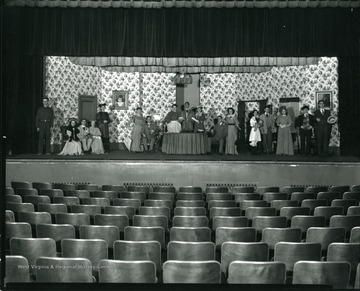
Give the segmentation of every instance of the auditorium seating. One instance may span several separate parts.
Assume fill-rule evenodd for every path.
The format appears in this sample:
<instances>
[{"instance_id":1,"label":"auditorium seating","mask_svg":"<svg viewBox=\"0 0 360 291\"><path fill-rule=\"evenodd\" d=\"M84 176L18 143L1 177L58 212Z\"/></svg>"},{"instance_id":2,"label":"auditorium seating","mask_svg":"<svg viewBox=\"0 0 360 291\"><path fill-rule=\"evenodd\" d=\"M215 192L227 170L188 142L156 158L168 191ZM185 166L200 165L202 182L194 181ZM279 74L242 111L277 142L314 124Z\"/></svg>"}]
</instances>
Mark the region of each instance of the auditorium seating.
<instances>
[{"instance_id":1,"label":"auditorium seating","mask_svg":"<svg viewBox=\"0 0 360 291\"><path fill-rule=\"evenodd\" d=\"M10 256L6 256L6 264L5 269L6 267L5 278L5 283L26 283L31 281L30 279L30 275L29 271L30 267L27 259L23 256L13 255L8 255ZM0 262L1 264L1 259Z\"/></svg>"},{"instance_id":2,"label":"auditorium seating","mask_svg":"<svg viewBox=\"0 0 360 291\"><path fill-rule=\"evenodd\" d=\"M223 274L221 283L242 284L283 284L287 273L287 283L306 284L296 267L298 262L307 261L325 263L315 267L332 272L331 264L346 261L351 265L351 276L347 283L340 282L335 278L312 279L314 284L326 283L338 288L347 284L351 287L355 285L356 269L359 263L360 235L359 196L357 192L348 192L349 188L312 188L306 192L300 187L288 187L281 190L273 187L237 187L210 186L203 190L199 187L183 186L179 192L172 186L136 186L80 184L61 184L59 189L49 189L56 184L36 182L25 187L7 189L7 196L20 197L21 203L7 201L6 222L7 252L14 256L23 256L31 268L27 281L51 282L139 282L143 279L136 280L135 274L143 274L144 282L185 283L220 283L220 269ZM80 277L75 274L65 274L63 279L56 273L38 272L34 263L45 258L49 261L59 259L70 259L68 265L77 264L94 268L94 272ZM34 245L44 245L44 250L29 251ZM111 266L114 270L103 271L99 266ZM31 241L21 241L21 247L17 246L22 238ZM13 279L9 276L9 280L25 280L22 274L22 279ZM339 274L347 269L340 267ZM214 278L207 278L208 274L213 274Z\"/></svg>"}]
</instances>

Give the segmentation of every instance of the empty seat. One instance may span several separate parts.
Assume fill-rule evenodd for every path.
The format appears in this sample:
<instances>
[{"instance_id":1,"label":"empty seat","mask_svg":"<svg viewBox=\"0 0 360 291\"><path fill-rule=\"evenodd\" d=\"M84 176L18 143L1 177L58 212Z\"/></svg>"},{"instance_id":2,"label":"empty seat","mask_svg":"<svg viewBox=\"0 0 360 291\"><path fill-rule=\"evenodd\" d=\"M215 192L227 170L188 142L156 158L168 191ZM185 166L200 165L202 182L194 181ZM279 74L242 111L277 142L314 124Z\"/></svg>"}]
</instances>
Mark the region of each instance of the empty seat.
<instances>
[{"instance_id":1,"label":"empty seat","mask_svg":"<svg viewBox=\"0 0 360 291\"><path fill-rule=\"evenodd\" d=\"M310 227L307 231L306 238L306 242L309 242L320 243L322 251L325 252L327 251L329 245L334 242L344 242L345 240L345 229L343 228L331 227L333 228L325 227Z\"/></svg>"},{"instance_id":2,"label":"empty seat","mask_svg":"<svg viewBox=\"0 0 360 291\"><path fill-rule=\"evenodd\" d=\"M203 194L201 193L178 193L176 197L178 201L179 200L197 200L202 201L203 199Z\"/></svg>"},{"instance_id":3,"label":"empty seat","mask_svg":"<svg viewBox=\"0 0 360 291\"><path fill-rule=\"evenodd\" d=\"M8 195L15 195L15 192L13 188L11 187L6 187L5 190L5 194Z\"/></svg>"},{"instance_id":4,"label":"empty seat","mask_svg":"<svg viewBox=\"0 0 360 291\"><path fill-rule=\"evenodd\" d=\"M296 242L300 243L301 241L301 229L291 228L264 228L262 232L262 242L264 242L268 244L269 248L269 250L274 250L277 243L282 242Z\"/></svg>"},{"instance_id":5,"label":"empty seat","mask_svg":"<svg viewBox=\"0 0 360 291\"><path fill-rule=\"evenodd\" d=\"M222 272L227 278L228 268L231 262L236 261L268 261L269 253L268 244L261 242L226 242L222 244L221 251L221 266Z\"/></svg>"},{"instance_id":6,"label":"empty seat","mask_svg":"<svg viewBox=\"0 0 360 291\"><path fill-rule=\"evenodd\" d=\"M302 201L301 206L302 207L306 207L310 209L310 214L313 214L316 207L323 206L327 206L328 204L327 200L317 199L306 199Z\"/></svg>"},{"instance_id":7,"label":"empty seat","mask_svg":"<svg viewBox=\"0 0 360 291\"><path fill-rule=\"evenodd\" d=\"M80 239L96 239L100 238L106 241L107 245L108 245L109 249L112 249L115 241L120 239L119 233L119 229L115 226L109 225L104 226L104 225L84 225L80 226Z\"/></svg>"},{"instance_id":8,"label":"empty seat","mask_svg":"<svg viewBox=\"0 0 360 291\"><path fill-rule=\"evenodd\" d=\"M191 186L181 186L183 187L179 187L179 191L177 192L197 193L202 193L202 189L201 187Z\"/></svg>"},{"instance_id":9,"label":"empty seat","mask_svg":"<svg viewBox=\"0 0 360 291\"><path fill-rule=\"evenodd\" d=\"M219 227L216 229L215 236L215 241L216 247L217 249L221 249L222 244L225 242L255 242L256 240L256 231L254 228L248 227Z\"/></svg>"},{"instance_id":10,"label":"empty seat","mask_svg":"<svg viewBox=\"0 0 360 291\"><path fill-rule=\"evenodd\" d=\"M77 229L82 225L90 225L90 217L88 214L84 213L57 213L59 214L55 214L55 220L57 224L68 224L72 225Z\"/></svg>"},{"instance_id":11,"label":"empty seat","mask_svg":"<svg viewBox=\"0 0 360 291\"><path fill-rule=\"evenodd\" d=\"M134 214L135 216L135 208L131 206L107 206L106 208L105 206L104 213L107 214L111 214L126 215L129 219L131 222L133 219ZM139 203L138 207L139 206L140 208L140 203L141 202L137 200Z\"/></svg>"},{"instance_id":12,"label":"empty seat","mask_svg":"<svg viewBox=\"0 0 360 291\"><path fill-rule=\"evenodd\" d=\"M214 207L210 209L210 220L217 216L241 216L241 209L237 207Z\"/></svg>"},{"instance_id":13,"label":"empty seat","mask_svg":"<svg viewBox=\"0 0 360 291\"><path fill-rule=\"evenodd\" d=\"M52 221L55 222L55 214L60 213L67 213L68 211L68 209L66 205L64 204L53 204L39 203L38 206L38 211L41 212L49 212L52 217Z\"/></svg>"},{"instance_id":14,"label":"empty seat","mask_svg":"<svg viewBox=\"0 0 360 291\"><path fill-rule=\"evenodd\" d=\"M17 195L6 195L6 202L17 203L22 203L23 201L21 196Z\"/></svg>"},{"instance_id":15,"label":"empty seat","mask_svg":"<svg viewBox=\"0 0 360 291\"><path fill-rule=\"evenodd\" d=\"M298 202L298 206L300 206L303 200L308 199L315 199L316 197L317 196L313 193L296 192L295 192L291 194L291 200L297 201Z\"/></svg>"},{"instance_id":16,"label":"empty seat","mask_svg":"<svg viewBox=\"0 0 360 291\"><path fill-rule=\"evenodd\" d=\"M29 266L28 261L24 256L18 256L12 255L10 256L6 256L5 277L4 279L5 283L13 283L30 282ZM0 262L1 264L1 259Z\"/></svg>"},{"instance_id":17,"label":"empty seat","mask_svg":"<svg viewBox=\"0 0 360 291\"><path fill-rule=\"evenodd\" d=\"M87 190L69 190L71 191L66 191L65 196L76 197L80 199L86 198L90 198L90 192Z\"/></svg>"},{"instance_id":18,"label":"empty seat","mask_svg":"<svg viewBox=\"0 0 360 291\"><path fill-rule=\"evenodd\" d=\"M337 199L341 199L342 194L338 192L321 192L317 194L316 198L318 199L327 200L328 202L328 206L330 206L333 200Z\"/></svg>"},{"instance_id":19,"label":"empty seat","mask_svg":"<svg viewBox=\"0 0 360 291\"><path fill-rule=\"evenodd\" d=\"M104 259L108 259L108 246L105 240L99 239L63 239L61 244L63 257L72 258L84 258L89 259L93 267L93 273L95 276L98 272L99 266L99 262Z\"/></svg>"},{"instance_id":20,"label":"empty seat","mask_svg":"<svg viewBox=\"0 0 360 291\"><path fill-rule=\"evenodd\" d=\"M206 194L211 193L228 193L229 191L228 187L218 186L207 186L205 192Z\"/></svg>"},{"instance_id":21,"label":"empty seat","mask_svg":"<svg viewBox=\"0 0 360 291\"><path fill-rule=\"evenodd\" d=\"M110 206L110 200L106 198L96 198L90 197L92 198L85 198L81 199L81 203L84 205L95 205L99 206L103 208L107 206Z\"/></svg>"},{"instance_id":22,"label":"empty seat","mask_svg":"<svg viewBox=\"0 0 360 291\"><path fill-rule=\"evenodd\" d=\"M287 200L288 198L287 194L286 193L274 192L265 192L263 196L263 200L267 202L269 205L272 201L277 200Z\"/></svg>"},{"instance_id":23,"label":"empty seat","mask_svg":"<svg viewBox=\"0 0 360 291\"><path fill-rule=\"evenodd\" d=\"M6 234L6 249L10 248L9 242L11 238L15 237L24 238L32 238L32 231L31 226L29 223L23 222L6 222L5 226Z\"/></svg>"},{"instance_id":24,"label":"empty seat","mask_svg":"<svg viewBox=\"0 0 360 291\"><path fill-rule=\"evenodd\" d=\"M188 283L215 284L220 284L221 280L221 269L220 264L216 261L169 261L164 262L163 271L163 283L179 283L184 284Z\"/></svg>"},{"instance_id":25,"label":"empty seat","mask_svg":"<svg viewBox=\"0 0 360 291\"><path fill-rule=\"evenodd\" d=\"M160 272L161 268L161 244L157 241L124 241L116 240L113 245L114 255L114 260L131 261L137 261L144 260L151 261L155 264L157 272Z\"/></svg>"},{"instance_id":26,"label":"empty seat","mask_svg":"<svg viewBox=\"0 0 360 291\"><path fill-rule=\"evenodd\" d=\"M286 217L288 221L290 221L294 215L310 215L310 209L305 207L284 207L280 209L280 216Z\"/></svg>"},{"instance_id":27,"label":"empty seat","mask_svg":"<svg viewBox=\"0 0 360 291\"><path fill-rule=\"evenodd\" d=\"M50 198L48 196L42 195L38 195L32 196L30 195L25 197L25 202L27 203L31 203L33 204L36 211L38 210L38 204L43 203L51 203Z\"/></svg>"},{"instance_id":28,"label":"empty seat","mask_svg":"<svg viewBox=\"0 0 360 291\"><path fill-rule=\"evenodd\" d=\"M335 199L331 202L331 206L334 207L343 207L344 211L344 214L347 214L348 208L352 206L358 206L358 204L356 200L354 199Z\"/></svg>"},{"instance_id":29,"label":"empty seat","mask_svg":"<svg viewBox=\"0 0 360 291\"><path fill-rule=\"evenodd\" d=\"M291 222L291 228L300 228L302 231L304 238L307 231L310 227L325 227L325 217L319 216L309 216L301 215L297 215L292 217Z\"/></svg>"},{"instance_id":30,"label":"empty seat","mask_svg":"<svg viewBox=\"0 0 360 291\"><path fill-rule=\"evenodd\" d=\"M317 243L307 243L285 242L280 242L275 245L274 261L279 261L285 263L287 271L292 272L295 263L302 260L320 261L321 257L321 244Z\"/></svg>"},{"instance_id":31,"label":"empty seat","mask_svg":"<svg viewBox=\"0 0 360 291\"><path fill-rule=\"evenodd\" d=\"M133 225L135 226L148 227L160 227L164 229L166 233L167 232L169 231L169 227L168 224L169 222L167 217L163 215L135 215L133 219Z\"/></svg>"},{"instance_id":32,"label":"empty seat","mask_svg":"<svg viewBox=\"0 0 360 291\"><path fill-rule=\"evenodd\" d=\"M330 222L329 226L332 227L342 227L346 229L346 236L349 237L351 230L354 227L360 226L360 216L358 215L351 216L349 215L335 215L330 218Z\"/></svg>"},{"instance_id":33,"label":"empty seat","mask_svg":"<svg viewBox=\"0 0 360 291\"><path fill-rule=\"evenodd\" d=\"M25 257L28 261L30 269L30 274L35 274L36 270L36 259L43 256L50 257L56 257L56 246L55 241L49 238L15 238L10 239L10 249L12 255L19 255Z\"/></svg>"},{"instance_id":34,"label":"empty seat","mask_svg":"<svg viewBox=\"0 0 360 291\"><path fill-rule=\"evenodd\" d=\"M15 217L14 212L10 210L6 210L5 213L5 222L15 222Z\"/></svg>"},{"instance_id":35,"label":"empty seat","mask_svg":"<svg viewBox=\"0 0 360 291\"><path fill-rule=\"evenodd\" d=\"M41 189L39 193L41 194L39 195L44 195L49 197L50 198L52 202L57 203L54 200L55 197L63 197L64 195L64 194L63 190L59 189Z\"/></svg>"},{"instance_id":36,"label":"empty seat","mask_svg":"<svg viewBox=\"0 0 360 291\"><path fill-rule=\"evenodd\" d=\"M53 189L60 189L64 191L65 193L65 191L76 190L76 188L74 184L60 183L54 183L53 185Z\"/></svg>"},{"instance_id":37,"label":"empty seat","mask_svg":"<svg viewBox=\"0 0 360 291\"><path fill-rule=\"evenodd\" d=\"M211 232L209 228L205 227L172 227L170 230L170 241L175 241L196 242L204 242L211 241Z\"/></svg>"},{"instance_id":38,"label":"empty seat","mask_svg":"<svg viewBox=\"0 0 360 291\"><path fill-rule=\"evenodd\" d=\"M168 193L156 192L153 192L149 193L149 199L156 200L169 200L173 202L174 204L175 198L175 194L173 193Z\"/></svg>"},{"instance_id":39,"label":"empty seat","mask_svg":"<svg viewBox=\"0 0 360 291\"><path fill-rule=\"evenodd\" d=\"M327 261L331 262L332 261L346 261L350 263L351 265L351 272L355 272L358 264L360 263L360 244L358 243L331 243L328 248L327 257Z\"/></svg>"},{"instance_id":40,"label":"empty seat","mask_svg":"<svg viewBox=\"0 0 360 291\"><path fill-rule=\"evenodd\" d=\"M342 194L346 192L350 191L350 186L348 185L344 186L331 186L329 190L331 192L338 192Z\"/></svg>"},{"instance_id":41,"label":"empty seat","mask_svg":"<svg viewBox=\"0 0 360 291\"><path fill-rule=\"evenodd\" d=\"M61 252L61 241L64 239L70 238L71 239L75 239L75 227L69 224L45 224L41 223L36 226L36 236L39 238L50 238L54 240L56 244L57 250L59 252Z\"/></svg>"},{"instance_id":42,"label":"empty seat","mask_svg":"<svg viewBox=\"0 0 360 291\"><path fill-rule=\"evenodd\" d=\"M67 207L69 212L71 210L71 206L76 205L80 205L80 199L76 197L54 197L53 200L54 203L59 204L65 204Z\"/></svg>"},{"instance_id":43,"label":"empty seat","mask_svg":"<svg viewBox=\"0 0 360 291\"><path fill-rule=\"evenodd\" d=\"M276 210L275 208L267 207L248 207L245 211L245 215L249 220L253 220L255 216L275 216L276 214Z\"/></svg>"},{"instance_id":44,"label":"empty seat","mask_svg":"<svg viewBox=\"0 0 360 291\"><path fill-rule=\"evenodd\" d=\"M359 263L357 269L356 274L356 278L355 282L354 289L360 289L360 265Z\"/></svg>"},{"instance_id":45,"label":"empty seat","mask_svg":"<svg viewBox=\"0 0 360 291\"><path fill-rule=\"evenodd\" d=\"M329 187L327 186L310 186L305 189L305 192L311 193L315 193L316 195L320 192L327 192Z\"/></svg>"},{"instance_id":46,"label":"empty seat","mask_svg":"<svg viewBox=\"0 0 360 291\"><path fill-rule=\"evenodd\" d=\"M202 207L176 207L174 210L174 215L179 216L206 216L206 209Z\"/></svg>"},{"instance_id":47,"label":"empty seat","mask_svg":"<svg viewBox=\"0 0 360 291\"><path fill-rule=\"evenodd\" d=\"M129 219L126 215L118 214L96 214L94 218L94 224L97 225L112 225L118 227L120 233L123 233L126 226L129 226Z\"/></svg>"},{"instance_id":48,"label":"empty seat","mask_svg":"<svg viewBox=\"0 0 360 291\"><path fill-rule=\"evenodd\" d=\"M95 198L106 198L110 200L111 203L113 200L118 198L118 193L115 191L97 191L99 190L92 192L92 196Z\"/></svg>"},{"instance_id":49,"label":"empty seat","mask_svg":"<svg viewBox=\"0 0 360 291\"><path fill-rule=\"evenodd\" d=\"M144 201L144 206L151 207L162 207L169 208L171 212L173 209L173 202L170 200L156 200L148 199Z\"/></svg>"},{"instance_id":50,"label":"empty seat","mask_svg":"<svg viewBox=\"0 0 360 291\"><path fill-rule=\"evenodd\" d=\"M241 203L242 201L253 200L260 200L261 197L260 194L256 193L235 193L231 195L234 197L234 201L238 203Z\"/></svg>"},{"instance_id":51,"label":"empty seat","mask_svg":"<svg viewBox=\"0 0 360 291\"><path fill-rule=\"evenodd\" d=\"M205 216L174 216L173 218L172 225L176 227L208 227L208 218Z\"/></svg>"},{"instance_id":52,"label":"empty seat","mask_svg":"<svg viewBox=\"0 0 360 291\"><path fill-rule=\"evenodd\" d=\"M156 270L154 262L141 260L142 261L128 261L106 260L101 260L99 264L99 282L102 283L156 283Z\"/></svg>"},{"instance_id":53,"label":"empty seat","mask_svg":"<svg viewBox=\"0 0 360 291\"><path fill-rule=\"evenodd\" d=\"M282 192L286 193L290 199L292 193L297 192L304 192L305 190L305 188L300 186L301 187L293 186L285 186L284 188L283 186Z\"/></svg>"},{"instance_id":54,"label":"empty seat","mask_svg":"<svg viewBox=\"0 0 360 291\"><path fill-rule=\"evenodd\" d=\"M165 232L164 228L160 227L145 227L131 226L127 226L129 227L125 227L124 238L124 240L129 241L158 241L160 244L162 249L165 249Z\"/></svg>"},{"instance_id":55,"label":"empty seat","mask_svg":"<svg viewBox=\"0 0 360 291\"><path fill-rule=\"evenodd\" d=\"M219 227L247 227L248 225L248 220L246 217L242 217L222 216L216 216L213 218L212 225L212 230L214 231Z\"/></svg>"},{"instance_id":56,"label":"empty seat","mask_svg":"<svg viewBox=\"0 0 360 291\"><path fill-rule=\"evenodd\" d=\"M262 195L267 192L280 192L280 188L276 186L263 186L261 187L257 187L257 188L256 192L260 194L261 195Z\"/></svg>"},{"instance_id":57,"label":"empty seat","mask_svg":"<svg viewBox=\"0 0 360 291\"><path fill-rule=\"evenodd\" d=\"M232 186L231 193L235 194L233 193L253 193L255 192L255 188L252 186L234 186L233 188Z\"/></svg>"},{"instance_id":58,"label":"empty seat","mask_svg":"<svg viewBox=\"0 0 360 291\"><path fill-rule=\"evenodd\" d=\"M351 188L351 192L360 192L360 185L352 185Z\"/></svg>"},{"instance_id":59,"label":"empty seat","mask_svg":"<svg viewBox=\"0 0 360 291\"><path fill-rule=\"evenodd\" d=\"M124 191L124 187L121 185L102 185L102 190L107 191L115 191L119 193L120 192Z\"/></svg>"},{"instance_id":60,"label":"empty seat","mask_svg":"<svg viewBox=\"0 0 360 291\"><path fill-rule=\"evenodd\" d=\"M166 216L168 220L171 220L170 209L166 207L157 207L142 206L139 210L139 214L142 215L162 216Z\"/></svg>"},{"instance_id":61,"label":"empty seat","mask_svg":"<svg viewBox=\"0 0 360 291\"><path fill-rule=\"evenodd\" d=\"M138 212L140 208L141 204L141 201L138 199L132 199L118 198L113 201L113 205L116 206L129 206L134 208L136 212ZM105 209L107 208L106 206Z\"/></svg>"},{"instance_id":62,"label":"empty seat","mask_svg":"<svg viewBox=\"0 0 360 291\"><path fill-rule=\"evenodd\" d=\"M210 200L208 203L208 209L211 209L213 207L236 207L236 202L233 200Z\"/></svg>"},{"instance_id":63,"label":"empty seat","mask_svg":"<svg viewBox=\"0 0 360 291\"><path fill-rule=\"evenodd\" d=\"M314 216L321 216L325 217L326 221L326 225L328 225L331 217L334 215L342 215L343 213L343 208L341 207L322 206L321 206L319 206L314 209Z\"/></svg>"},{"instance_id":64,"label":"empty seat","mask_svg":"<svg viewBox=\"0 0 360 291\"><path fill-rule=\"evenodd\" d=\"M52 223L52 219L50 214L46 212L20 212L19 215L19 222L26 222L28 223L32 226L34 237L36 233L36 225L40 223L50 224Z\"/></svg>"},{"instance_id":65,"label":"empty seat","mask_svg":"<svg viewBox=\"0 0 360 291\"><path fill-rule=\"evenodd\" d=\"M175 193L176 191L175 187L171 186L163 185L159 185L161 186L155 186L153 187L152 192L156 192Z\"/></svg>"},{"instance_id":66,"label":"empty seat","mask_svg":"<svg viewBox=\"0 0 360 291\"><path fill-rule=\"evenodd\" d=\"M344 199L355 199L357 202L358 204L360 201L360 192L345 192L342 197Z\"/></svg>"},{"instance_id":67,"label":"empty seat","mask_svg":"<svg viewBox=\"0 0 360 291\"><path fill-rule=\"evenodd\" d=\"M353 227L351 231L350 238L349 242L352 243L360 243L360 227Z\"/></svg>"},{"instance_id":68,"label":"empty seat","mask_svg":"<svg viewBox=\"0 0 360 291\"><path fill-rule=\"evenodd\" d=\"M6 205L6 209L12 211L15 215L15 219L18 220L17 217L18 217L18 213L23 212L34 212L35 210L34 205L30 203L19 203L7 202Z\"/></svg>"},{"instance_id":69,"label":"empty seat","mask_svg":"<svg viewBox=\"0 0 360 291\"><path fill-rule=\"evenodd\" d=\"M176 203L176 207L205 207L205 202L201 200L177 200Z\"/></svg>"},{"instance_id":70,"label":"empty seat","mask_svg":"<svg viewBox=\"0 0 360 291\"><path fill-rule=\"evenodd\" d=\"M238 261L233 261L229 266L227 282L231 284L285 284L286 271L286 267L284 263L278 262L260 262Z\"/></svg>"},{"instance_id":71,"label":"empty seat","mask_svg":"<svg viewBox=\"0 0 360 291\"><path fill-rule=\"evenodd\" d=\"M33 188L17 188L15 191L17 195L21 196L23 200L24 201L25 201L25 197L28 196L34 196L39 194L37 190Z\"/></svg>"},{"instance_id":72,"label":"empty seat","mask_svg":"<svg viewBox=\"0 0 360 291\"><path fill-rule=\"evenodd\" d=\"M173 241L169 242L167 250L167 260L188 261L202 261L215 260L215 247L214 243L210 242L187 242Z\"/></svg>"},{"instance_id":73,"label":"empty seat","mask_svg":"<svg viewBox=\"0 0 360 291\"><path fill-rule=\"evenodd\" d=\"M92 275L92 265L89 259L81 258L61 258L39 257L36 261L38 268L36 271L36 282L61 283L66 283L70 282L75 283L86 283L95 282L95 279Z\"/></svg>"},{"instance_id":74,"label":"empty seat","mask_svg":"<svg viewBox=\"0 0 360 291\"><path fill-rule=\"evenodd\" d=\"M257 233L260 235L264 229L269 228L286 228L287 224L287 221L285 217L277 216L259 216L254 218L252 222L252 227L256 229Z\"/></svg>"},{"instance_id":75,"label":"empty seat","mask_svg":"<svg viewBox=\"0 0 360 291\"><path fill-rule=\"evenodd\" d=\"M93 222L96 214L101 214L101 207L97 205L72 205L71 208L71 213L85 213L89 215L90 217L91 222Z\"/></svg>"},{"instance_id":76,"label":"empty seat","mask_svg":"<svg viewBox=\"0 0 360 291\"><path fill-rule=\"evenodd\" d=\"M79 190L86 190L90 192L93 192L98 190L99 189L98 185L94 184L78 184L77 186L76 184L76 189Z\"/></svg>"},{"instance_id":77,"label":"empty seat","mask_svg":"<svg viewBox=\"0 0 360 291\"><path fill-rule=\"evenodd\" d=\"M347 262L322 262L304 261L300 261L294 264L293 279L293 284L320 285L329 285L336 289L347 289L349 284L350 276L350 264Z\"/></svg>"},{"instance_id":78,"label":"empty seat","mask_svg":"<svg viewBox=\"0 0 360 291\"><path fill-rule=\"evenodd\" d=\"M268 205L266 201L260 200L245 200L240 202L240 210L243 211L247 211L245 210L249 207L267 207Z\"/></svg>"},{"instance_id":79,"label":"empty seat","mask_svg":"<svg viewBox=\"0 0 360 291\"><path fill-rule=\"evenodd\" d=\"M272 207L276 209L278 214L279 213L280 213L281 208L286 207L297 207L297 201L287 200L274 200L270 203L270 207Z\"/></svg>"},{"instance_id":80,"label":"empty seat","mask_svg":"<svg viewBox=\"0 0 360 291\"><path fill-rule=\"evenodd\" d=\"M31 188L31 184L29 182L25 181L11 181L11 188L12 188L16 191L17 188Z\"/></svg>"},{"instance_id":81,"label":"empty seat","mask_svg":"<svg viewBox=\"0 0 360 291\"><path fill-rule=\"evenodd\" d=\"M207 193L205 197L207 203L212 200L232 200L232 195L229 193Z\"/></svg>"},{"instance_id":82,"label":"empty seat","mask_svg":"<svg viewBox=\"0 0 360 291\"><path fill-rule=\"evenodd\" d=\"M143 192L147 194L148 192L149 194L149 186L141 185L128 185L127 187L127 191L134 192Z\"/></svg>"},{"instance_id":83,"label":"empty seat","mask_svg":"<svg viewBox=\"0 0 360 291\"><path fill-rule=\"evenodd\" d=\"M47 182L33 182L32 184L32 188L37 189L40 193L40 190L47 189L52 189L52 187L51 183Z\"/></svg>"}]
</instances>

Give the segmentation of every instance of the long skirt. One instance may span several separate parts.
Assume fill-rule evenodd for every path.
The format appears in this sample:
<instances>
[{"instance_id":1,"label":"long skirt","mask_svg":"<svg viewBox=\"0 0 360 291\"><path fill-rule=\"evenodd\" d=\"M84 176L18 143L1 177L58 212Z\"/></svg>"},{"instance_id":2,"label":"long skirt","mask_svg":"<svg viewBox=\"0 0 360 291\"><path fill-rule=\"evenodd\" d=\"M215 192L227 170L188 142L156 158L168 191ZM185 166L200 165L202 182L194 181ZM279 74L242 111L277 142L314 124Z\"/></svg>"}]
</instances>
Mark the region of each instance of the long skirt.
<instances>
[{"instance_id":1,"label":"long skirt","mask_svg":"<svg viewBox=\"0 0 360 291\"><path fill-rule=\"evenodd\" d=\"M67 141L63 149L58 155L80 155L82 154L81 143L78 141L74 141L74 140L72 141Z\"/></svg>"},{"instance_id":2,"label":"long skirt","mask_svg":"<svg viewBox=\"0 0 360 291\"><path fill-rule=\"evenodd\" d=\"M287 127L283 128L279 128L278 131L277 147L276 152L277 155L282 155L280 154L289 155L294 155L293 143L290 127Z\"/></svg>"},{"instance_id":3,"label":"long skirt","mask_svg":"<svg viewBox=\"0 0 360 291\"><path fill-rule=\"evenodd\" d=\"M140 147L141 141L141 139L142 125L137 125L135 124L132 130L131 137L132 142L131 143L131 149L129 150L137 152L141 151Z\"/></svg>"},{"instance_id":4,"label":"long skirt","mask_svg":"<svg viewBox=\"0 0 360 291\"><path fill-rule=\"evenodd\" d=\"M237 154L236 150L235 149L235 143L237 139L237 130L236 126L232 125L229 125L228 128L228 133L226 139L226 143L225 154L233 154L231 155Z\"/></svg>"},{"instance_id":5,"label":"long skirt","mask_svg":"<svg viewBox=\"0 0 360 291\"><path fill-rule=\"evenodd\" d=\"M91 145L92 154L104 154L104 149L101 137L99 136L93 136L93 141Z\"/></svg>"}]
</instances>

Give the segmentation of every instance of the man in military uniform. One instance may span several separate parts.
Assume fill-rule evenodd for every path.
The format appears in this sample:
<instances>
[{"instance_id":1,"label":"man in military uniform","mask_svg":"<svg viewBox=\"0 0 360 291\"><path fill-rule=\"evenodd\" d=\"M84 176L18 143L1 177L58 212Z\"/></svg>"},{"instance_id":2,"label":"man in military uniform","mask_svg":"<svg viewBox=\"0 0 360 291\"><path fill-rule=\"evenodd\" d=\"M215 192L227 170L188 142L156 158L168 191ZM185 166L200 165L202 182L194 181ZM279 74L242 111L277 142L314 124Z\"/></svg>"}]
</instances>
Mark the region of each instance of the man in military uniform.
<instances>
[{"instance_id":1,"label":"man in military uniform","mask_svg":"<svg viewBox=\"0 0 360 291\"><path fill-rule=\"evenodd\" d=\"M39 131L38 150L38 155L42 155L43 153L43 145L45 139L45 149L46 155L50 155L50 132L53 124L54 116L53 110L49 105L49 99L47 98L43 98L43 106L38 109L36 116L36 126L38 133Z\"/></svg>"}]
</instances>

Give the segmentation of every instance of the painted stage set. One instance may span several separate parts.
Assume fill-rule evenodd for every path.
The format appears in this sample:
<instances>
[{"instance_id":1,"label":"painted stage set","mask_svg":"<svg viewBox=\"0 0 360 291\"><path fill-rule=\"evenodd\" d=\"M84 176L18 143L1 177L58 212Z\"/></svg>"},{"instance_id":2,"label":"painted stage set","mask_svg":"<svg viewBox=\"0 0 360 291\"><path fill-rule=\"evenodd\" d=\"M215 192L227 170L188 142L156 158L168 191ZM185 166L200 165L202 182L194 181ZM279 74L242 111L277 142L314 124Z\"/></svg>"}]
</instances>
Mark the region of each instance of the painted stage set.
<instances>
[{"instance_id":1,"label":"painted stage set","mask_svg":"<svg viewBox=\"0 0 360 291\"><path fill-rule=\"evenodd\" d=\"M170 155L159 152L155 153L134 153L123 150L117 150L104 155L60 156L55 155L47 156L39 156L32 154L22 154L6 157L6 184L10 185L10 181L44 181L62 183L91 183L101 185L108 184L121 185L131 183L154 185L159 184L171 184L177 188L186 185L206 187L206 185L224 185L228 186L241 185L268 186L311 185L348 185L359 184L360 170L360 158L351 156L331 156L324 158L313 157L265 155L252 155L247 152L234 156L217 154L203 155Z\"/></svg>"}]
</instances>

